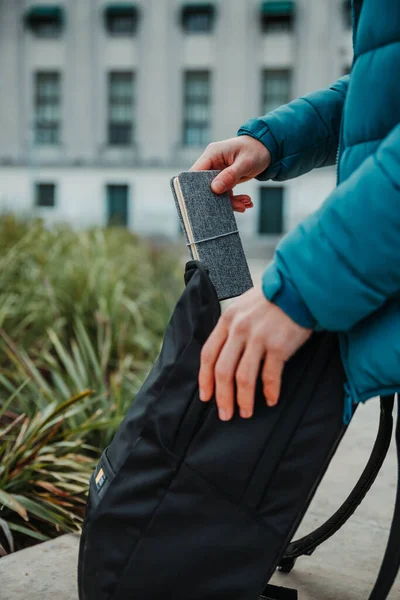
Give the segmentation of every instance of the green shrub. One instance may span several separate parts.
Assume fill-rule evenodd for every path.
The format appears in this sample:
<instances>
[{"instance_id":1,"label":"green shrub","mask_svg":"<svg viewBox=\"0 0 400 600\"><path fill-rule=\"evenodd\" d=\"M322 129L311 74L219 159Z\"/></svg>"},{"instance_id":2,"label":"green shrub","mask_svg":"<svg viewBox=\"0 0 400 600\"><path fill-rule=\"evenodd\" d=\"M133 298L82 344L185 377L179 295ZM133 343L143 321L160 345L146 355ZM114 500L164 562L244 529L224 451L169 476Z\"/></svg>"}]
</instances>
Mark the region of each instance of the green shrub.
<instances>
[{"instance_id":1,"label":"green shrub","mask_svg":"<svg viewBox=\"0 0 400 600\"><path fill-rule=\"evenodd\" d=\"M0 555L33 541L45 539L69 531L78 531L82 520L89 477L101 451L109 442L156 357L171 311L182 288L182 267L175 251L140 240L125 230L115 229L77 232L65 227L48 229L40 222L20 222L11 217L3 217L0 221L0 507Z\"/></svg>"}]
</instances>

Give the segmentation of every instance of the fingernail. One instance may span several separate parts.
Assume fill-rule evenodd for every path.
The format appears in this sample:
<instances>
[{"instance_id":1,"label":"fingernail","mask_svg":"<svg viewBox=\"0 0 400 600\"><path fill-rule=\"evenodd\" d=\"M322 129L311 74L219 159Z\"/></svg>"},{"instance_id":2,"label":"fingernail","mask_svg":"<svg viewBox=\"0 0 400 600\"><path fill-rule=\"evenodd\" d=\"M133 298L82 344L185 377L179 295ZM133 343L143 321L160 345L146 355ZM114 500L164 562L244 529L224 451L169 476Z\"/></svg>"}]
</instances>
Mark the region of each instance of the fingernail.
<instances>
[{"instance_id":1,"label":"fingernail","mask_svg":"<svg viewBox=\"0 0 400 600\"><path fill-rule=\"evenodd\" d=\"M205 402L206 400L206 394L204 389L200 389L199 392L199 397L202 402Z\"/></svg>"},{"instance_id":2,"label":"fingernail","mask_svg":"<svg viewBox=\"0 0 400 600\"><path fill-rule=\"evenodd\" d=\"M221 194L225 191L225 187L223 183L220 181L218 180L212 183L212 187L213 191L217 194Z\"/></svg>"},{"instance_id":3,"label":"fingernail","mask_svg":"<svg viewBox=\"0 0 400 600\"><path fill-rule=\"evenodd\" d=\"M274 407L277 403L277 401L273 400L271 400L267 399L267 405L270 407Z\"/></svg>"},{"instance_id":4,"label":"fingernail","mask_svg":"<svg viewBox=\"0 0 400 600\"><path fill-rule=\"evenodd\" d=\"M240 415L243 419L247 419L251 418L252 414L253 413L249 410L243 409L240 410Z\"/></svg>"},{"instance_id":5,"label":"fingernail","mask_svg":"<svg viewBox=\"0 0 400 600\"><path fill-rule=\"evenodd\" d=\"M230 420L230 416L229 412L225 409L219 409L219 417L221 421L228 421Z\"/></svg>"}]
</instances>

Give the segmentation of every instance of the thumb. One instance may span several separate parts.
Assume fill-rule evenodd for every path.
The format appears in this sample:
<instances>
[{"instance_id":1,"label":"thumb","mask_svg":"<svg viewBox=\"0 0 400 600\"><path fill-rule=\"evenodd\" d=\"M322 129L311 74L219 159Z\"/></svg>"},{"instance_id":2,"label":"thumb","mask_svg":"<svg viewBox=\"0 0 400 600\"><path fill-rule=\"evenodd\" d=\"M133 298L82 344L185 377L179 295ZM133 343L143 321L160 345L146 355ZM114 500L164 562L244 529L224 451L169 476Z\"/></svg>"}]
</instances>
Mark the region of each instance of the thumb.
<instances>
[{"instance_id":1,"label":"thumb","mask_svg":"<svg viewBox=\"0 0 400 600\"><path fill-rule=\"evenodd\" d=\"M232 190L239 181L243 174L239 164L236 162L222 171L213 181L211 185L213 192L217 194L221 194L229 190Z\"/></svg>"}]
</instances>

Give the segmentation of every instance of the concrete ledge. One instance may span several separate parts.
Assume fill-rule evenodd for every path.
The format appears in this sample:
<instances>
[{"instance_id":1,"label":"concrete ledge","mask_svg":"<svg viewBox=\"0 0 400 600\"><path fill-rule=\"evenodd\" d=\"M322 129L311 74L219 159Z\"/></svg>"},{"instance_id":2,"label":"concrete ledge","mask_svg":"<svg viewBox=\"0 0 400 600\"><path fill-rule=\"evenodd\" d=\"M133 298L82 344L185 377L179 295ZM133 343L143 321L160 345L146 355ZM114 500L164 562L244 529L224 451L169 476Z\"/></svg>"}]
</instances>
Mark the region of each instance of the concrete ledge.
<instances>
[{"instance_id":1,"label":"concrete ledge","mask_svg":"<svg viewBox=\"0 0 400 600\"><path fill-rule=\"evenodd\" d=\"M0 559L0 600L77 600L77 560L79 540L79 536L70 534L62 536L56 539L18 552Z\"/></svg>"}]
</instances>

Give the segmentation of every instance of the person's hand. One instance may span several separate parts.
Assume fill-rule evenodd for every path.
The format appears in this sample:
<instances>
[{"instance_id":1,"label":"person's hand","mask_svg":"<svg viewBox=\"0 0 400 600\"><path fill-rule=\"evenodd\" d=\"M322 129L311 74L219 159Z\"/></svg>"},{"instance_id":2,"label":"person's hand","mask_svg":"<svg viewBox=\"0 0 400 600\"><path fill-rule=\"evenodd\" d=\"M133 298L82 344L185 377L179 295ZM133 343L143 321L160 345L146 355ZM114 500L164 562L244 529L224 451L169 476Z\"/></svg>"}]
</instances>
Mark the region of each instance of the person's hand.
<instances>
[{"instance_id":1,"label":"person's hand","mask_svg":"<svg viewBox=\"0 0 400 600\"><path fill-rule=\"evenodd\" d=\"M209 401L215 394L220 420L227 421L232 418L235 407L235 383L236 385L236 400L242 418L249 418L253 415L255 390L261 363L263 360L262 377L264 395L269 406L274 406L279 400L282 374L285 363L307 340L313 332L300 326L293 321L278 307L267 300L260 288L253 288L244 294L222 314L216 327L202 349L199 378L200 400Z\"/></svg>"},{"instance_id":2,"label":"person's hand","mask_svg":"<svg viewBox=\"0 0 400 600\"><path fill-rule=\"evenodd\" d=\"M252 207L253 203L248 195L234 195L232 190L237 184L246 182L254 178L265 170L271 162L271 155L267 148L259 141L249 136L241 136L227 140L209 144L205 151L192 167L191 171L214 170L222 170L212 183L212 190L217 194L221 194L227 191L230 193L233 209L238 212L243 212L248 208Z\"/></svg>"}]
</instances>

